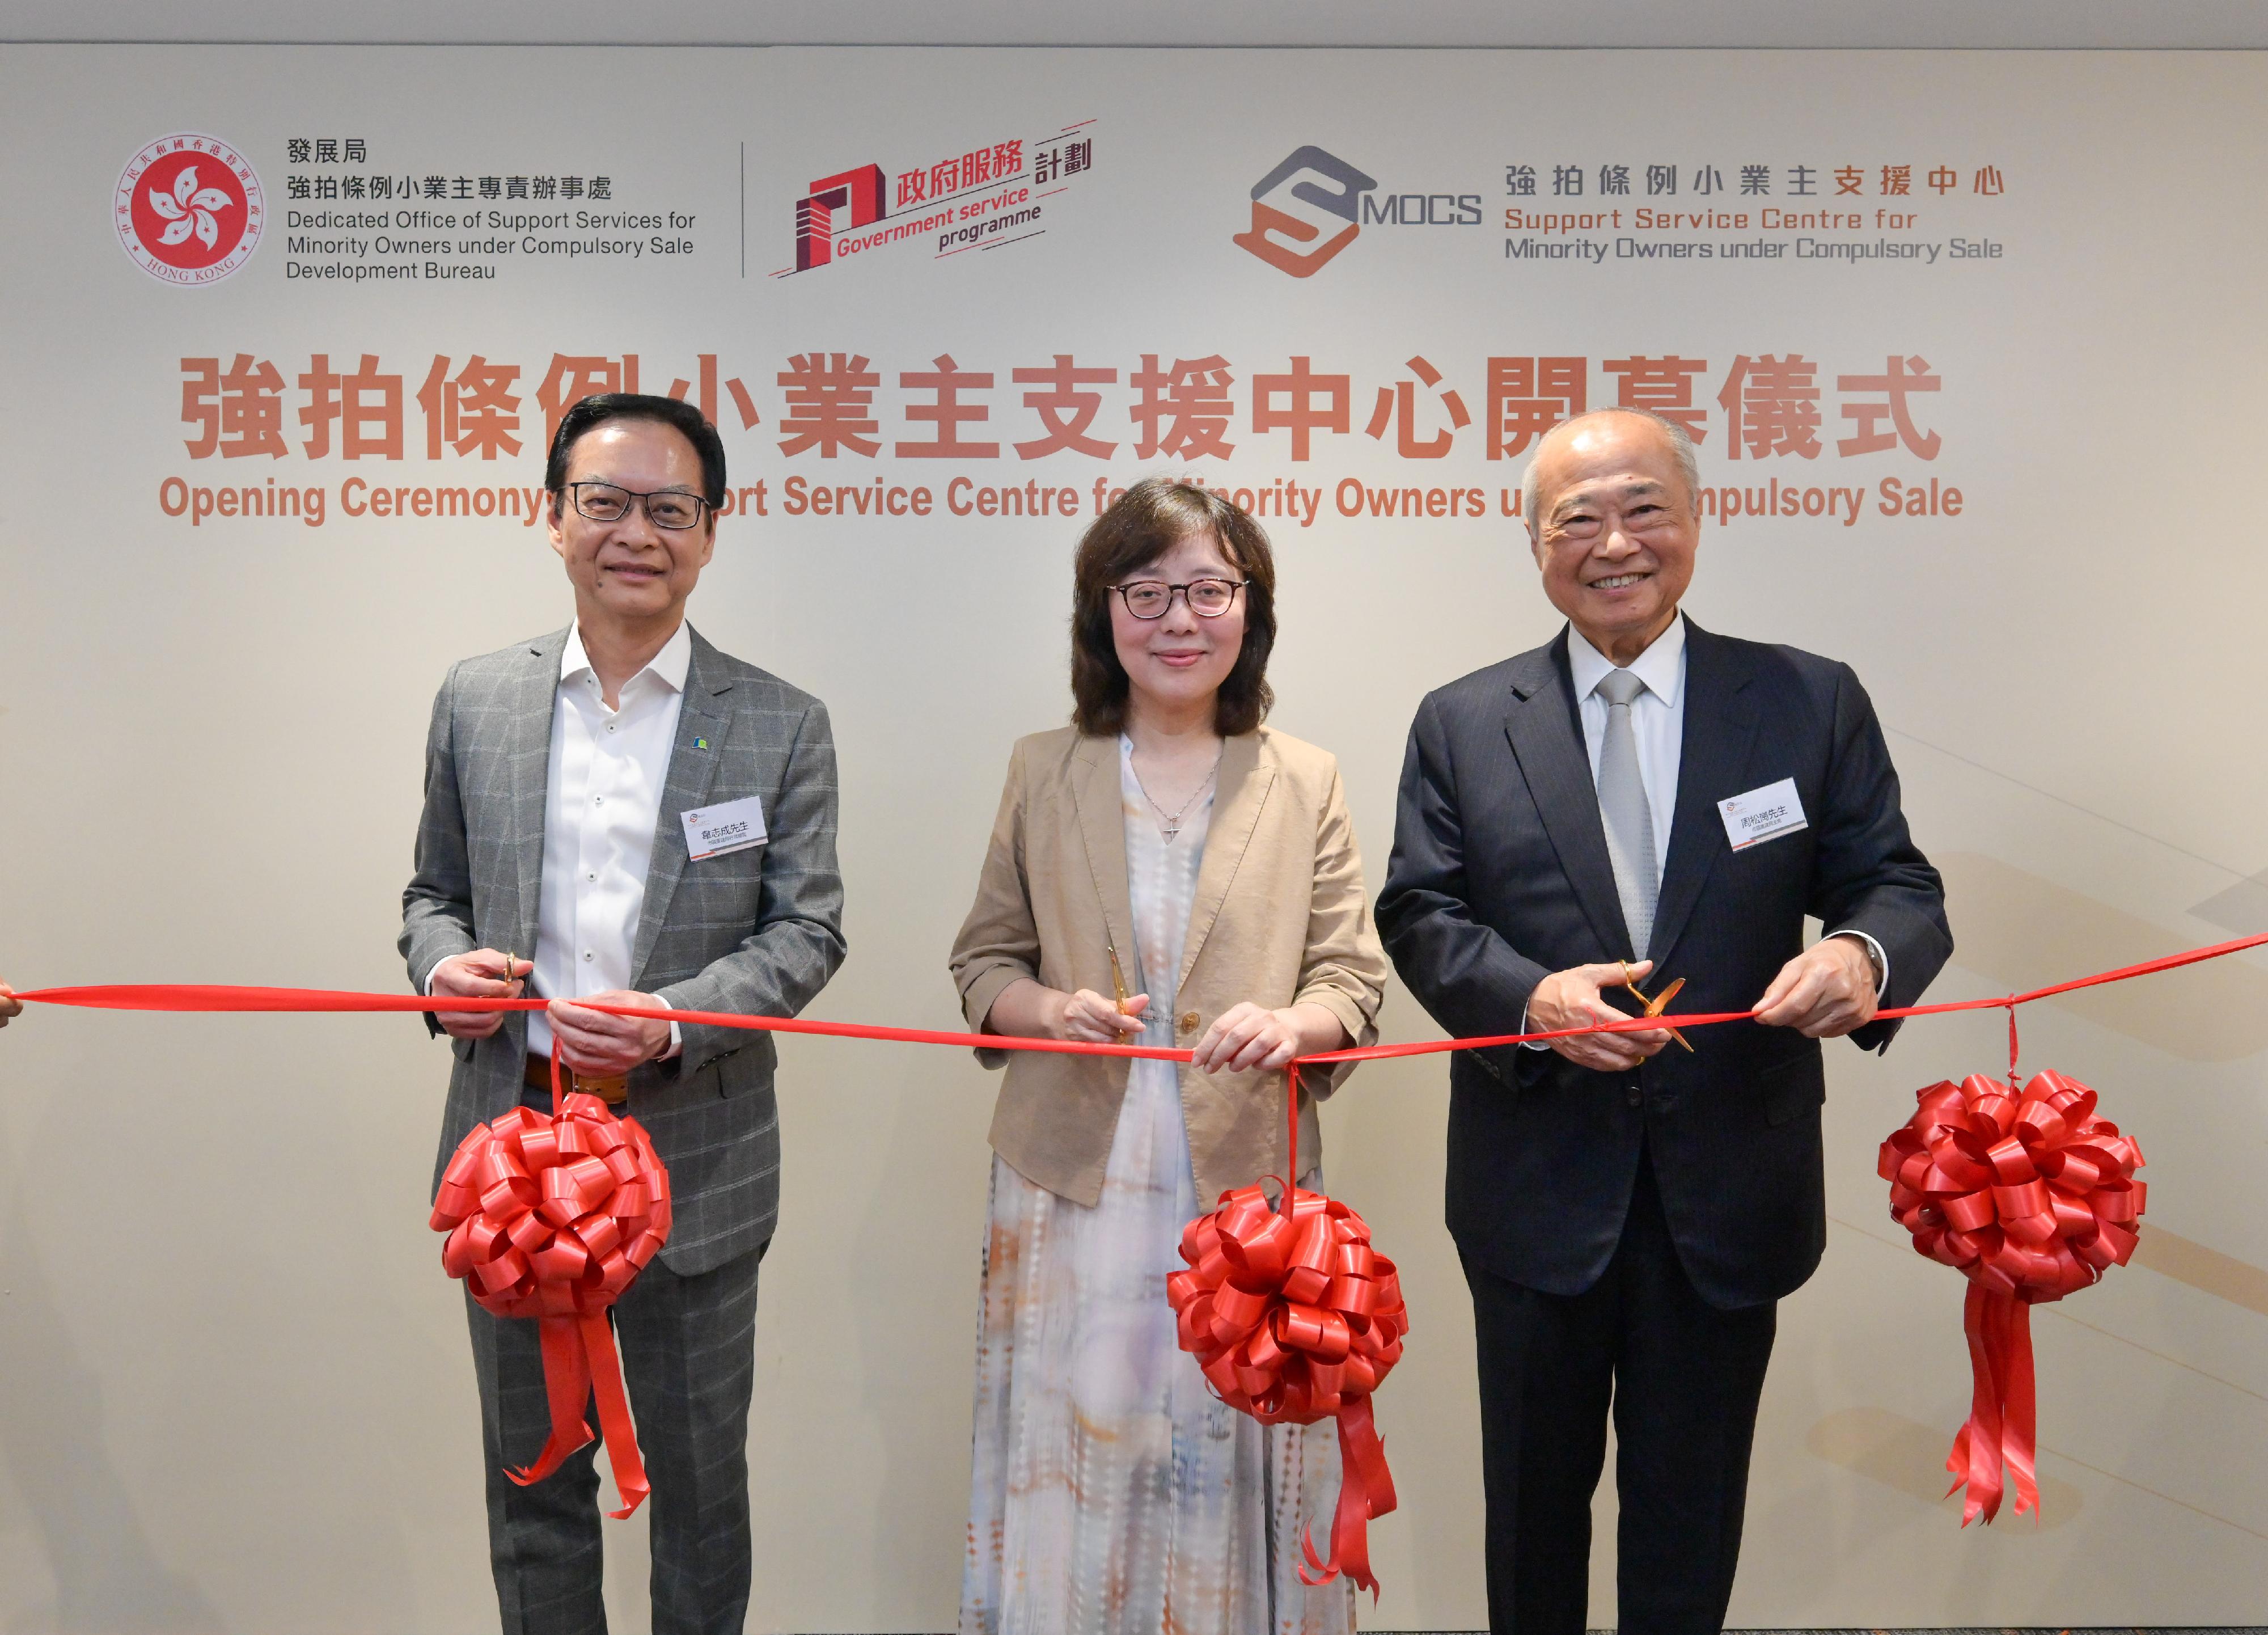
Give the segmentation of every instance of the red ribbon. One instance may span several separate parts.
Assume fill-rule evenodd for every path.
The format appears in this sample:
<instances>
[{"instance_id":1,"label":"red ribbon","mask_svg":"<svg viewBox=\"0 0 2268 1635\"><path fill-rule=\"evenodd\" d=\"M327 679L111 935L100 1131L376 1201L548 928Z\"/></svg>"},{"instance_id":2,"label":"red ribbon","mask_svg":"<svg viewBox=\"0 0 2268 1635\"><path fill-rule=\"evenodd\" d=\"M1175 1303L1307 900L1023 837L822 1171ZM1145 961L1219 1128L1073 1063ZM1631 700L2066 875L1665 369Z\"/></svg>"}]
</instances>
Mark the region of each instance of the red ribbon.
<instances>
[{"instance_id":1,"label":"red ribbon","mask_svg":"<svg viewBox=\"0 0 2268 1635\"><path fill-rule=\"evenodd\" d=\"M15 995L19 1001L85 1008L176 1013L358 1013L387 1012L475 1013L543 1010L550 1001L540 998L475 998L223 984L103 984L28 991ZM1189 1049L1064 1041L622 1005L578 1000L585 1007L616 1016L739 1029L982 1049L1191 1061ZM1620 1016L1578 1028L1352 1048L1299 1057L1295 1066L1381 1059L1551 1041L1594 1034L1697 1027L1754 1018L1753 1010L1659 1017ZM2124 981L2268 945L2268 933L2205 946L2005 997L1878 1009L1878 1020L2018 1006L2077 990Z\"/></svg>"},{"instance_id":2,"label":"red ribbon","mask_svg":"<svg viewBox=\"0 0 2268 1635\"><path fill-rule=\"evenodd\" d=\"M505 1473L521 1486L542 1480L593 1438L583 1410L594 1394L604 1443L624 1507L610 1513L626 1520L650 1492L635 1435L608 1309L666 1241L672 1221L668 1177L644 1128L591 1094L561 1093L558 1052L554 1045L552 1116L523 1106L469 1132L446 1167L431 1221L433 1231L448 1233L441 1257L447 1275L465 1280L478 1304L498 1317L537 1320L552 1430L536 1462Z\"/></svg>"},{"instance_id":3,"label":"red ribbon","mask_svg":"<svg viewBox=\"0 0 2268 1635\"><path fill-rule=\"evenodd\" d=\"M1223 1402L1265 1425L1305 1424L1336 1418L1343 1477L1331 1532L1331 1560L1318 1558L1309 1531L1303 1528L1301 1581L1327 1584L1341 1573L1378 1595L1367 1553L1367 1521L1392 1512L1398 1503L1369 1398L1402 1355L1409 1322L1395 1263L1374 1252L1365 1220L1344 1203L1285 1183L1279 1209L1257 1183L1222 1193L1217 1210L1187 1225L1179 1251L1189 1268L1167 1279L1181 1348L1195 1355L1206 1379ZM1298 1076L1296 1064L1288 1073L1292 1173L1297 1175Z\"/></svg>"},{"instance_id":4,"label":"red ribbon","mask_svg":"<svg viewBox=\"0 0 2268 1635\"><path fill-rule=\"evenodd\" d=\"M1968 1323L1977 1380L1976 1407L1948 1464L1971 1490L1963 1521L1995 1513L2000 1493L1999 1466L2004 1460L2017 1474L2019 1512L2037 1503L2032 1473L2034 1402L2028 1307L2042 1300L2059 1298L2077 1266L2088 1269L2076 1287L2130 1255L2145 1189L2130 1177L2141 1155L2107 1123L2090 1125L2132 1153L2132 1164L2118 1175L2114 1162L2091 1181L2079 1169L2045 1168L2014 1123L1996 1139L2014 1138L2045 1185L2046 1213L2035 1209L2041 1195L2021 1182L2008 1184L2019 1212L2003 1219L1998 1193L1990 1200L1994 1218L1984 1226L1928 1219L1920 1212L1933 1198L1941 1212L1954 1197L1976 1198L1976 1188L1940 1197L1904 1182L1908 1161L1934 1141L1962 1160L1968 1148L1942 1131L1955 1128L1981 1138L1970 1087L1984 1083L2018 1125L2017 1112L2033 1105L2031 1088L2014 1098L2015 1007L2082 988L2119 982L2268 945L2268 935L2258 935L2195 949L2007 997L1881 1009L1880 1020L2007 1007L2011 1016L2011 1094L1992 1081L1975 1079L1921 1093L1925 1110L1883 1146L1883 1175L1893 1182L1893 1212L1906 1208L1921 1251L1960 1266L1971 1276ZM1265 1384L1249 1409L1302 1423L1334 1412L1338 1418L1345 1477L1333 1532L1334 1558L1347 1574L1377 1592L1368 1571L1363 1521L1392 1511L1395 1498L1369 1409L1368 1392L1398 1356L1407 1322L1391 1263L1372 1255L1372 1281L1380 1298L1364 1313L1329 1306L1338 1288L1336 1271L1324 1293L1325 1305L1299 1302L1307 1310L1346 1324L1350 1359L1357 1356L1358 1342L1373 1348L1359 1359L1373 1373L1370 1387L1350 1395L1344 1385L1351 1373L1315 1372L1321 1352L1277 1338L1275 1307L1266 1307L1268 1343L1284 1351L1280 1397L1270 1397ZM461 998L225 985L117 984L32 991L15 996L24 1002L130 1011L343 1013L409 1012L470 1013L543 1009L541 998ZM543 1322L548 1384L552 1393L554 1440L524 1479L538 1479L591 1435L579 1418L583 1388L575 1369L587 1366L600 1399L601 1421L625 1497L632 1491L618 1473L638 1469L603 1302L593 1313L532 1314ZM599 1003L587 1005L612 1015L721 1027L983 1049L1190 1061L1193 1052L1186 1049L1082 1042ZM1656 1018L1619 1017L1579 1028L1356 1048L1302 1057L1292 1066L1397 1057L1550 1041L1595 1033L1697 1027L1753 1018L1752 1010ZM1174 1298L1184 1346L1197 1337L1189 1314L1199 1291L1214 1298L1206 1329L1226 1353L1240 1347L1249 1359L1263 1329L1257 1319L1227 1341L1217 1329L1219 1290L1228 1290L1232 1312L1241 1295L1267 1293L1290 1313L1290 1263L1273 1290L1249 1288L1223 1272L1206 1286L1200 1277L1210 1256L1186 1234L1182 1251L1195 1269L1172 1279L1183 1292ZM1236 1217L1242 1228L1268 1234L1267 1218L1307 1230L1311 1219L1328 1221L1333 1255L1368 1247L1368 1228L1343 1204L1287 1187L1280 1217L1262 1198L1257 1215L1242 1209ZM1224 1263L1231 1243L1245 1248L1234 1229L1222 1236L1223 1219L1256 1188L1223 1195L1222 1208L1208 1218ZM666 1180L657 1160L652 1163L657 1208L646 1223L657 1247L666 1228ZM554 1129L585 1101L585 1119L602 1117L604 1105L577 1095L555 1110ZM1963 1116L1927 1125L1932 1096L1948 1112L1948 1090L1962 1100ZM2045 1281L2016 1282L2011 1266L2056 1268ZM2032 1088L2048 1081L2084 1096L2091 1113L2094 1093L2051 1074L2042 1074ZM2084 1143L2045 1138L2040 1153L2059 1165L2063 1148ZM623 1119L618 1129L634 1132L649 1160L652 1148L633 1120ZM1336 1337L1329 1320L1319 1329L1286 1329L1302 1336ZM468 1139L496 1142L495 1126L487 1126ZM1926 1170L1919 1178L1952 1180L1953 1170ZM1334 1569L1315 1560L1309 1543L1308 1559L1327 1580ZM2054 1247L2031 1235L2048 1223ZM1222 1379L1209 1368L1207 1376L1233 1401ZM1900 1204L1901 1184L1920 1201ZM544 1123L526 1113L521 1132ZM1896 1146L1909 1136L1922 1145L1911 1150ZM1895 1169L1889 1163L1894 1148L1902 1154ZM1292 1144L1296 1154L1296 1086ZM1322 1370L1341 1366L1323 1359ZM1189 1228L1202 1234L1204 1220Z\"/></svg>"},{"instance_id":5,"label":"red ribbon","mask_svg":"<svg viewBox=\"0 0 2268 1635\"><path fill-rule=\"evenodd\" d=\"M2003 1463L2014 1478L2016 1514L2037 1511L2036 1387L2029 1309L2087 1286L2132 1256L2146 1203L2147 1184L2133 1177L2145 1160L2135 1140L2095 1115L2096 1092L2051 1071L2043 1071L2021 1090L1981 1075L1922 1089L1916 1115L1881 1145L1877 1169L1890 1186L1890 1213L1912 1234L1917 1252L1963 1271L1970 1281L1964 1310L1973 1378L1972 1408L1948 1459L1955 1491L1967 1486L1962 1522L1994 1520L2003 1496Z\"/></svg>"}]
</instances>

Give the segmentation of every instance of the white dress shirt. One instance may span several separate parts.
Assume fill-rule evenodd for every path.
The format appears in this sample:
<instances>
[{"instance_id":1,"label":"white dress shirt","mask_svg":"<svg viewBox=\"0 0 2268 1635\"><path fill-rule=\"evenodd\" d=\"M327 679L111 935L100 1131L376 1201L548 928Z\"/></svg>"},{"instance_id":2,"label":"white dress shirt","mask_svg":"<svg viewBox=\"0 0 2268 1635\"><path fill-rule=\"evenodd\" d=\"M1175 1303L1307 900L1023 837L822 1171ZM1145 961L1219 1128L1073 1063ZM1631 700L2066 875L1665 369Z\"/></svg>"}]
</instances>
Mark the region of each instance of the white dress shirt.
<instances>
[{"instance_id":1,"label":"white dress shirt","mask_svg":"<svg viewBox=\"0 0 2268 1635\"><path fill-rule=\"evenodd\" d=\"M1645 687L1631 706L1631 725L1653 829L1657 891L1667 860L1676 806L1683 731L1687 666L1686 621L1682 614L1627 668ZM1609 706L1597 685L1616 667L1571 625L1568 645L1572 686L1576 696L1587 755L1595 786ZM1859 939L1874 950L1882 973L1877 997L1887 988L1888 956L1875 939L1860 931L1834 932ZM1528 1031L1524 1011L1521 1031Z\"/></svg>"},{"instance_id":2,"label":"white dress shirt","mask_svg":"<svg viewBox=\"0 0 2268 1635\"><path fill-rule=\"evenodd\" d=\"M608 708L576 627L564 643L551 728L546 798L539 922L532 991L540 997L569 998L629 987L654 840L690 661L690 636L682 623L646 667L622 685L618 708ZM530 1013L528 1050L548 1057L553 1035L543 1013ZM673 1022L668 1055L681 1048L681 1029Z\"/></svg>"}]
</instances>

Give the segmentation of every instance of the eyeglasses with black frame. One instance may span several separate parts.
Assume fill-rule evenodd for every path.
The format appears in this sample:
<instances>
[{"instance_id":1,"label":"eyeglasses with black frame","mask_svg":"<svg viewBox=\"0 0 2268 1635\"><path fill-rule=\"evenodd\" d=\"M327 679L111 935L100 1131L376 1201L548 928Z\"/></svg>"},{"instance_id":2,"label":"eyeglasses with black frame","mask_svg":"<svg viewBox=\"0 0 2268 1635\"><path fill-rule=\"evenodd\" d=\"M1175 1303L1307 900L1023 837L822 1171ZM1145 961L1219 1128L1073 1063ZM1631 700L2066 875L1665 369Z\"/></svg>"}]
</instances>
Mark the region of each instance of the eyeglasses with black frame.
<instances>
[{"instance_id":1,"label":"eyeglasses with black frame","mask_svg":"<svg viewBox=\"0 0 2268 1635\"><path fill-rule=\"evenodd\" d=\"M586 519L600 523L617 522L628 514L633 503L642 503L649 520L658 528L676 532L697 527L709 503L702 497L674 490L639 492L603 482L584 481L566 485L576 512Z\"/></svg>"},{"instance_id":2,"label":"eyeglasses with black frame","mask_svg":"<svg viewBox=\"0 0 2268 1635\"><path fill-rule=\"evenodd\" d=\"M1121 596L1130 616L1147 622L1163 617L1169 610L1175 593L1181 594L1193 615L1209 620L1225 615L1234 604L1238 592L1250 583L1248 578L1202 578L1184 584L1141 579L1108 587Z\"/></svg>"}]
</instances>

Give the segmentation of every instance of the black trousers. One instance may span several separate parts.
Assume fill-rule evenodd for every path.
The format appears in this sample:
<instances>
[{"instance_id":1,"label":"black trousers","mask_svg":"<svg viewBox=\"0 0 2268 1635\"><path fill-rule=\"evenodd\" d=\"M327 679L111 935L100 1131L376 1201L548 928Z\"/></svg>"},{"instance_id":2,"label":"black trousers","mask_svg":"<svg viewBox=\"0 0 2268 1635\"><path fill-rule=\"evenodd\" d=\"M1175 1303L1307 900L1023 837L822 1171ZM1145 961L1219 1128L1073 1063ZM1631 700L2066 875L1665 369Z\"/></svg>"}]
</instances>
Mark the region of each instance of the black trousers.
<instances>
[{"instance_id":1,"label":"black trousers","mask_svg":"<svg viewBox=\"0 0 2268 1635\"><path fill-rule=\"evenodd\" d=\"M740 1635L752 1585L752 1549L746 1441L752 1395L758 1267L769 1243L705 1273L680 1278L658 1257L641 1272L614 1307L616 1340L650 1485L652 1629L656 1635ZM503 1467L531 1463L548 1437L550 1424L536 1322L492 1316L467 1298L481 1399L490 1550L504 1635L605 1635L597 1441L580 1449L544 1481L523 1488L507 1479ZM597 1430L596 1403L588 1403L585 1421Z\"/></svg>"},{"instance_id":2,"label":"black trousers","mask_svg":"<svg viewBox=\"0 0 2268 1635\"><path fill-rule=\"evenodd\" d=\"M1546 1295L1495 1276L1467 1256L1463 1263L1475 1305L1486 1511L1486 1571L1491 1635L1581 1635L1587 1624L1592 1498L1603 1467L1609 1403L1617 1440L1619 1630L1625 1635L1712 1635L1721 1630L1736 1568L1755 1418L1777 1325L1774 1304L1724 1311L1705 1302L1686 1278L1667 1226L1650 1160L1644 1157L1618 1250L1597 1285L1576 1296Z\"/></svg>"}]
</instances>

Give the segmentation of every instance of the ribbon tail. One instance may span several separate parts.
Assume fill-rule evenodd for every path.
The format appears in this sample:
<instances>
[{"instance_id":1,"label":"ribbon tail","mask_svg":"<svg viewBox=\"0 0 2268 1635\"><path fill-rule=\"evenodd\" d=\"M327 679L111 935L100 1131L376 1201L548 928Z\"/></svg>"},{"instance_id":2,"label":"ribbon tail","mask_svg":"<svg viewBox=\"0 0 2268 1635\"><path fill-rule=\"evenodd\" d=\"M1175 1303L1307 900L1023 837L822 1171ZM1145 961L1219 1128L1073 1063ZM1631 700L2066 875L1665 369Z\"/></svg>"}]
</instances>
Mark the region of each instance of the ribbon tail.
<instances>
[{"instance_id":1,"label":"ribbon tail","mask_svg":"<svg viewBox=\"0 0 2268 1635\"><path fill-rule=\"evenodd\" d=\"M546 1318L540 1320L540 1339L552 1428L543 1448L534 1464L519 1469L506 1467L505 1475L517 1484L528 1486L554 1474L566 1459L593 1440L593 1432L581 1416L591 1392L590 1366L583 1338L574 1318Z\"/></svg>"},{"instance_id":2,"label":"ribbon tail","mask_svg":"<svg viewBox=\"0 0 2268 1635\"><path fill-rule=\"evenodd\" d=\"M2005 1384L2006 1416L2002 1440L2003 1454L2015 1484L2015 1513L2021 1516L2029 1511L2037 1522L2040 1512L2036 1469L2036 1390L2029 1303L2011 1300L2007 1315L2007 1371Z\"/></svg>"},{"instance_id":3,"label":"ribbon tail","mask_svg":"<svg viewBox=\"0 0 2268 1635\"><path fill-rule=\"evenodd\" d=\"M1972 1441L1972 1465L1981 1461L1989 1467L1992 1483L1989 1504L1983 1519L1988 1524L1994 1520L2007 1488L2004 1468L2008 1434L2012 1360L2011 1331L2020 1304L2013 1294L1988 1291L1984 1293L1984 1333L1991 1386L1991 1419Z\"/></svg>"},{"instance_id":4,"label":"ribbon tail","mask_svg":"<svg viewBox=\"0 0 2268 1635\"><path fill-rule=\"evenodd\" d=\"M2001 1451L2002 1425L2000 1371L1992 1329L1998 1315L1992 1304L2009 1297L1996 1295L1972 1282L1965 1300L1964 1323L1972 1364L1972 1404L1970 1415L1957 1436L1946 1466L1955 1479L1948 1495L1966 1486L1962 1527L1981 1517L1987 1525L1996 1517L2002 1498Z\"/></svg>"},{"instance_id":5,"label":"ribbon tail","mask_svg":"<svg viewBox=\"0 0 2268 1635\"><path fill-rule=\"evenodd\" d=\"M578 1318L583 1350L586 1355L606 1449L623 1508L608 1513L615 1519L628 1519L651 1492L637 1441L612 1328L608 1315L603 1311Z\"/></svg>"},{"instance_id":6,"label":"ribbon tail","mask_svg":"<svg viewBox=\"0 0 2268 1635\"><path fill-rule=\"evenodd\" d=\"M1395 1511L1398 1499L1376 1429L1369 1397L1366 1395L1343 1405L1337 1416L1342 1465L1341 1485L1332 1528L1332 1561L1318 1559L1309 1530L1303 1529L1302 1548L1307 1565L1299 1569L1301 1581L1313 1586L1325 1584L1342 1574L1378 1598L1381 1587L1371 1568L1367 1550L1367 1521Z\"/></svg>"}]
</instances>

